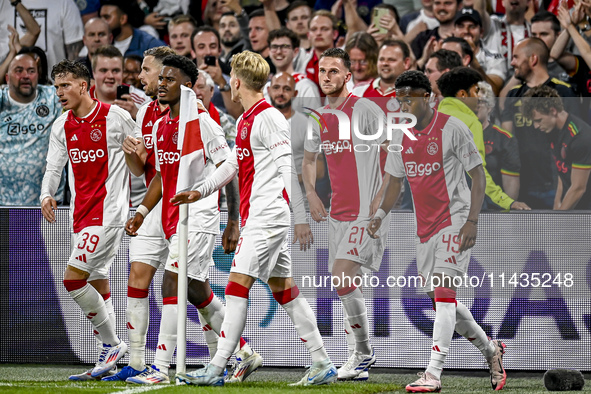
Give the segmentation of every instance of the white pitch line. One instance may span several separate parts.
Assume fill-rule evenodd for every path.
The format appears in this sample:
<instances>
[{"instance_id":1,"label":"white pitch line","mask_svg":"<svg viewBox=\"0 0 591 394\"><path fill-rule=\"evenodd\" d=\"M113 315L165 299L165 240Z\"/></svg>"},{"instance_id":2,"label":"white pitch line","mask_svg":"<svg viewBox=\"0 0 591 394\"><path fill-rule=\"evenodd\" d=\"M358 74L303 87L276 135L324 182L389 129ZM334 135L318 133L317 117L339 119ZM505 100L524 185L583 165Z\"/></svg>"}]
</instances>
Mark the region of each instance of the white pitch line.
<instances>
[{"instance_id":1,"label":"white pitch line","mask_svg":"<svg viewBox=\"0 0 591 394\"><path fill-rule=\"evenodd\" d=\"M117 393L122 394L134 394L143 393L149 391L157 390L162 389L168 387L170 387L170 385L159 385L157 386L147 386L134 388L121 391L117 391Z\"/></svg>"}]
</instances>

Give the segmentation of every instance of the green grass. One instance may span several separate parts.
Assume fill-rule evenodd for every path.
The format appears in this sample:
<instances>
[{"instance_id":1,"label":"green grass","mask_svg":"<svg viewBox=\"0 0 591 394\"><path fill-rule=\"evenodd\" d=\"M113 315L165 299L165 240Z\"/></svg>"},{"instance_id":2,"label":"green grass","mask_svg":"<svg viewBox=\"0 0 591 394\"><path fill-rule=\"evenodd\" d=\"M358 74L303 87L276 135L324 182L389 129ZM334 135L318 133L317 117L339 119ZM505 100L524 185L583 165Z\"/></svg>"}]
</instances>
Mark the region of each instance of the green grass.
<instances>
[{"instance_id":1,"label":"green grass","mask_svg":"<svg viewBox=\"0 0 591 394\"><path fill-rule=\"evenodd\" d=\"M252 375L247 382L236 385L228 385L224 387L202 388L170 385L162 386L141 386L109 382L71 382L67 380L69 375L82 372L85 367L75 366L21 365L0 364L0 393L94 393L98 394L109 393L131 394L156 391L160 394L195 392L232 394L237 393L262 393L267 394L282 393L310 393L361 394L404 392L405 385L416 379L415 375L406 370L402 371L391 369L373 369L368 382L340 382L329 386L289 388L288 384L299 380L304 374L304 368L277 369L264 368ZM492 393L487 374L483 371L444 372L443 382L443 393ZM526 374L509 372L507 383L503 392L522 393L548 393L543 385L541 373ZM587 379L584 392L591 392L591 383Z\"/></svg>"}]
</instances>

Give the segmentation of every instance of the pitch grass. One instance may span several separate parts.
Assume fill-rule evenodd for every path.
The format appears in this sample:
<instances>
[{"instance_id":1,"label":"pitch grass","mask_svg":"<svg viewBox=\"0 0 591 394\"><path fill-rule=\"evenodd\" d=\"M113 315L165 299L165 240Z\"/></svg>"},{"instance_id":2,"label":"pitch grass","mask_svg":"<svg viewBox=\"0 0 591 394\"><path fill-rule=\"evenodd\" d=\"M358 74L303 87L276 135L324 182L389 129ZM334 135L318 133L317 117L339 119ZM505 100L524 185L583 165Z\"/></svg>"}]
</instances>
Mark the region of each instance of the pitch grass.
<instances>
[{"instance_id":1,"label":"pitch grass","mask_svg":"<svg viewBox=\"0 0 591 394\"><path fill-rule=\"evenodd\" d=\"M288 384L299 380L304 374L304 368L263 368L249 377L248 381L242 384L202 388L170 385L150 386L141 386L122 383L104 382L71 382L67 380L69 375L82 372L85 366L72 366L22 365L0 364L0 393L50 393L54 394L85 393L101 394L106 393L135 394L153 391L159 394L188 393L186 392L241 394L309 393L362 394L404 392L405 385L415 380L417 375L408 370L386 369L372 369L369 382L341 382L327 386L305 387L289 387ZM486 371L446 371L443 380L443 393L488 393L492 392ZM509 373L508 380L503 392L516 393L548 393L544 387L541 373ZM591 392L590 376L587 376L584 392Z\"/></svg>"}]
</instances>

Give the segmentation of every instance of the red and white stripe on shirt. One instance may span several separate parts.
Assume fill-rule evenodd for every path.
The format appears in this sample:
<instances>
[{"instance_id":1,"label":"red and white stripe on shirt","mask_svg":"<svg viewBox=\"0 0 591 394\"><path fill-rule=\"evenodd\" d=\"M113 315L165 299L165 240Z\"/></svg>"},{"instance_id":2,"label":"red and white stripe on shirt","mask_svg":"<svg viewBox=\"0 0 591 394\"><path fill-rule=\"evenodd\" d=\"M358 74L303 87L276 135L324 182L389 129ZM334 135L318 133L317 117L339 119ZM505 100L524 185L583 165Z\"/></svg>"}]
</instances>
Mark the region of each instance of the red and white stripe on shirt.
<instances>
[{"instance_id":1,"label":"red and white stripe on shirt","mask_svg":"<svg viewBox=\"0 0 591 394\"><path fill-rule=\"evenodd\" d=\"M283 114L262 99L238 118L235 154L230 158L238 168L239 175L241 225L257 226L290 225L290 213L288 204L285 194L285 187L284 182L274 162L276 158L286 155L291 155L290 130L289 124Z\"/></svg>"},{"instance_id":2,"label":"red and white stripe on shirt","mask_svg":"<svg viewBox=\"0 0 591 394\"><path fill-rule=\"evenodd\" d=\"M382 178L380 168L380 144L386 140L386 121L384 111L371 101L350 94L346 100L335 109L344 113L351 122L350 139L339 139L339 120L335 114L312 112L317 116L321 114L320 122L323 126L321 130L317 122L308 120L312 130L312 139L307 139L305 143L305 150L311 152L318 152L321 148L325 153L332 187L331 210L330 214L332 218L342 221L353 221L359 218L369 218L370 205L382 185ZM382 122L382 133L379 137L368 140L364 140L358 137L352 128L358 128L359 133L368 137L376 134L379 127ZM354 111L358 120L357 123L351 121ZM331 109L327 105L323 110Z\"/></svg>"},{"instance_id":3,"label":"red and white stripe on shirt","mask_svg":"<svg viewBox=\"0 0 591 394\"><path fill-rule=\"evenodd\" d=\"M89 226L122 227L127 219L129 207L129 173L121 146L126 136L133 136L135 123L128 112L118 107L96 101L95 108L85 118L77 118L70 110L62 115L53 123L48 156L48 167L61 169L69 159L69 181L72 198L70 213L73 223L73 228L76 233Z\"/></svg>"},{"instance_id":4,"label":"red and white stripe on shirt","mask_svg":"<svg viewBox=\"0 0 591 394\"><path fill-rule=\"evenodd\" d=\"M442 229L452 225L453 218L457 215L467 217L469 211L471 198L470 190L467 184L465 172L470 170L481 164L482 160L475 145L472 134L466 125L457 118L434 111L433 119L424 130L410 129L418 140L414 141L400 131L395 132L391 143L403 145L402 153L389 153L385 171L396 177L407 177L412 193L417 225L417 234L421 242L425 242Z\"/></svg>"},{"instance_id":5,"label":"red and white stripe on shirt","mask_svg":"<svg viewBox=\"0 0 591 394\"><path fill-rule=\"evenodd\" d=\"M167 239L177 232L179 209L171 204L170 200L176 193L181 152L177 145L178 139L179 117L170 120L169 112L158 120L154 129L153 141L156 154L156 170L161 173L163 194L162 195L162 226ZM211 118L207 112L199 110L199 136L193 136L199 144L203 146L206 162L204 172L204 178L213 173L217 165L227 159L231 154L221 127ZM202 232L214 234L219 233L218 192L189 205L189 232Z\"/></svg>"},{"instance_id":6,"label":"red and white stripe on shirt","mask_svg":"<svg viewBox=\"0 0 591 394\"><path fill-rule=\"evenodd\" d=\"M136 116L136 138L143 140L147 153L146 161L144 167L145 172L144 174L146 187L148 187L156 173L154 144L153 139L153 127L157 120L168 113L169 109L167 107L162 111L156 99L140 108Z\"/></svg>"}]
</instances>

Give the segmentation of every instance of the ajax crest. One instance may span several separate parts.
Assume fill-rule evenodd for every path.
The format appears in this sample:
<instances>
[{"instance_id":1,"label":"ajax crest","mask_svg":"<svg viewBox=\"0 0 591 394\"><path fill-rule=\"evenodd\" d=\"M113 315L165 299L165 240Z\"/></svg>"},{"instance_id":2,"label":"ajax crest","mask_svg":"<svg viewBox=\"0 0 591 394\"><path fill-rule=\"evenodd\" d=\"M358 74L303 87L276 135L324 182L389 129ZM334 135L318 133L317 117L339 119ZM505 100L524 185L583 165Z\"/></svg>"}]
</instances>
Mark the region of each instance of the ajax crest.
<instances>
[{"instance_id":1,"label":"ajax crest","mask_svg":"<svg viewBox=\"0 0 591 394\"><path fill-rule=\"evenodd\" d=\"M90 134L90 137L93 142L97 142L100 140L102 136L102 132L98 129L93 129Z\"/></svg>"},{"instance_id":2,"label":"ajax crest","mask_svg":"<svg viewBox=\"0 0 591 394\"><path fill-rule=\"evenodd\" d=\"M246 126L244 126L241 131L241 137L243 140L247 138L248 134L248 130Z\"/></svg>"},{"instance_id":3,"label":"ajax crest","mask_svg":"<svg viewBox=\"0 0 591 394\"><path fill-rule=\"evenodd\" d=\"M427 147L427 152L429 155L433 155L437 154L438 150L438 146L436 142L431 142Z\"/></svg>"}]
</instances>

